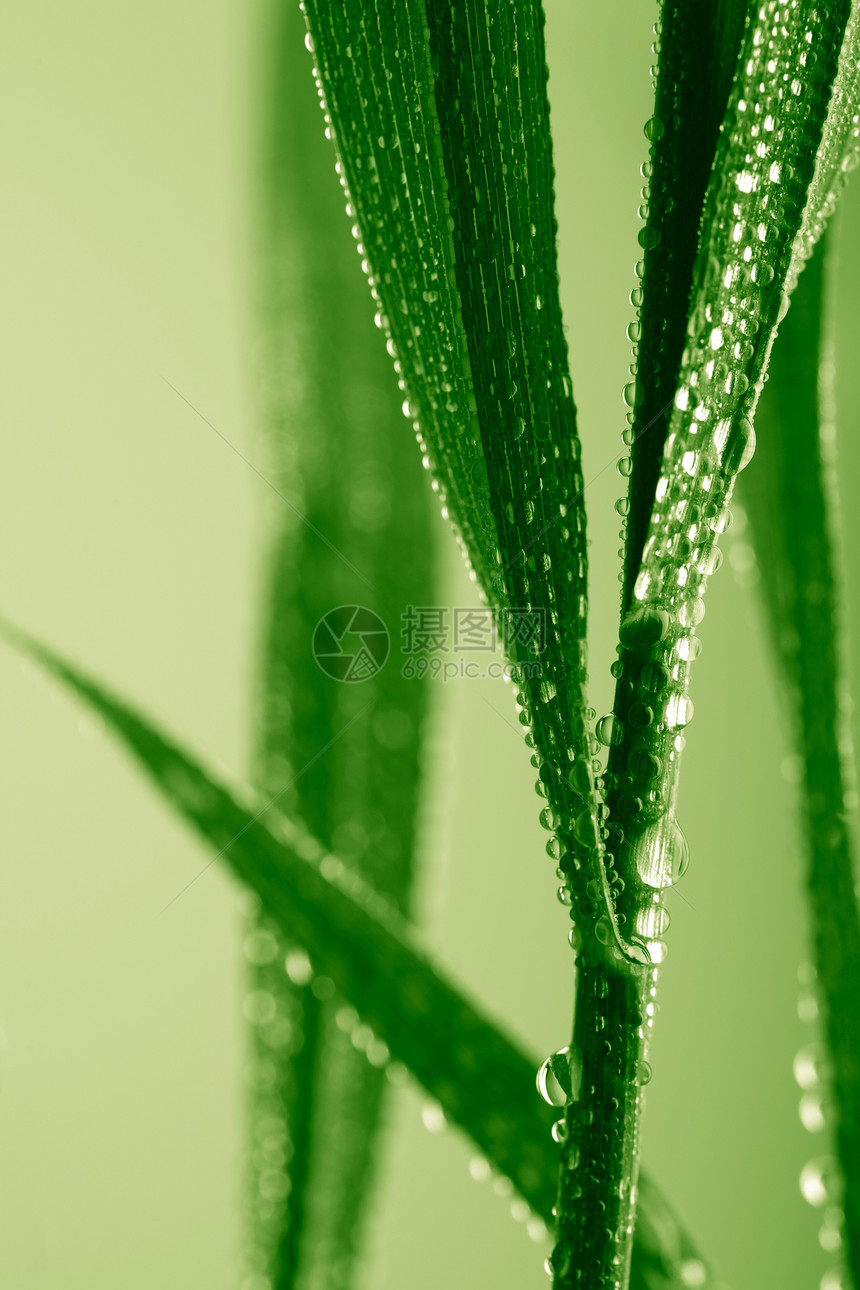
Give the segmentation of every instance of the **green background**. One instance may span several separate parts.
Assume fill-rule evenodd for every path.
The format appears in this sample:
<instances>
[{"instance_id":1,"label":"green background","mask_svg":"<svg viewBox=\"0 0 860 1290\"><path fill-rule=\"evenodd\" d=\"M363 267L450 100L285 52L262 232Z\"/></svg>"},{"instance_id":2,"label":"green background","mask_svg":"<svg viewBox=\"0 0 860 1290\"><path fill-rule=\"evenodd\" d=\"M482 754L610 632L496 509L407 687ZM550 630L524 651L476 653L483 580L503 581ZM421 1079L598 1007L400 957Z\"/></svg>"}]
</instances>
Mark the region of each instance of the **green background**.
<instances>
[{"instance_id":1,"label":"green background","mask_svg":"<svg viewBox=\"0 0 860 1290\"><path fill-rule=\"evenodd\" d=\"M252 166L263 6L156 0L146 5L46 2L11 14L1 86L7 199L2 248L5 460L0 508L4 611L134 697L221 769L240 778L247 765L249 689L257 557L276 498L165 382L169 381L252 461L255 453L249 300ZM219 869L210 870L165 913L163 908L209 859L87 718L5 649L1 660L3 865L0 873L0 1233L8 1287L234 1290L238 1277L243 1058L239 893ZM679 813L691 846L690 872L676 893L644 1133L644 1158L731 1287L814 1287L832 1260L817 1247L818 1216L799 1198L798 1171L828 1144L800 1127L791 1060L815 1031L797 1016L797 971L807 955L790 753L740 532L709 595ZM591 540L592 704L608 708L617 611L618 477L611 462L620 451L641 163L646 154L652 5L547 3L563 296L582 431ZM527 756L514 729L512 693L500 682L437 683L430 790L423 819L422 919L431 945L481 999L541 1056L568 1039L572 995L566 912L556 903ZM469 1148L452 1130L431 1136L422 1125L420 1096L410 1088L396 1095L367 1269L373 1290L451 1285L544 1286L543 1253L509 1215L510 1200L468 1177ZM860 336L860 189L843 203L835 295L838 412L846 550L860 550L850 482L858 477L860 389L855 353ZM473 595L440 519L449 605L471 604Z\"/></svg>"}]
</instances>

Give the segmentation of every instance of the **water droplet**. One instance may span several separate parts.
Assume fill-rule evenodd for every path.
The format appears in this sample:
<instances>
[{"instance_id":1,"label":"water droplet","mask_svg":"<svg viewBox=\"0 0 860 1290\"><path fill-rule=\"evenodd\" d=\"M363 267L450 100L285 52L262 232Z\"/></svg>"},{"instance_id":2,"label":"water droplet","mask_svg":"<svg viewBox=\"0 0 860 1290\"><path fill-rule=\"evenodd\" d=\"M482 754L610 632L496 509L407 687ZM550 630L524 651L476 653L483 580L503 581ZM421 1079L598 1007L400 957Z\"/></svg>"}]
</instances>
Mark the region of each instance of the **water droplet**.
<instances>
[{"instance_id":1,"label":"water droplet","mask_svg":"<svg viewBox=\"0 0 860 1290\"><path fill-rule=\"evenodd\" d=\"M621 742L620 736L621 732L620 726L616 721L614 713L610 712L600 718L596 726L596 734L598 739L603 746L608 747L612 746L612 744Z\"/></svg>"},{"instance_id":2,"label":"water droplet","mask_svg":"<svg viewBox=\"0 0 860 1290\"><path fill-rule=\"evenodd\" d=\"M700 596L687 601L683 604L678 612L678 618L682 626L689 627L696 627L702 620L705 613L705 605Z\"/></svg>"},{"instance_id":3,"label":"water droplet","mask_svg":"<svg viewBox=\"0 0 860 1290\"><path fill-rule=\"evenodd\" d=\"M537 1073L536 1080L537 1089L544 1100L551 1106L563 1107L578 1097L581 1075L579 1059L572 1052L571 1047L567 1046L550 1055L544 1062Z\"/></svg>"},{"instance_id":4,"label":"water droplet","mask_svg":"<svg viewBox=\"0 0 860 1290\"><path fill-rule=\"evenodd\" d=\"M636 933L647 941L656 940L667 930L670 922L670 916L668 911L657 899L657 903L649 904L637 912L635 923Z\"/></svg>"},{"instance_id":5,"label":"water droplet","mask_svg":"<svg viewBox=\"0 0 860 1290\"><path fill-rule=\"evenodd\" d=\"M305 951L297 948L289 951L285 958L285 969L288 976L293 983L300 986L307 986L313 978L313 968Z\"/></svg>"},{"instance_id":6,"label":"water droplet","mask_svg":"<svg viewBox=\"0 0 860 1290\"><path fill-rule=\"evenodd\" d=\"M559 821L556 813L553 808L548 806L540 812L540 822L543 827L551 832L557 829Z\"/></svg>"},{"instance_id":7,"label":"water droplet","mask_svg":"<svg viewBox=\"0 0 860 1290\"><path fill-rule=\"evenodd\" d=\"M816 1087L827 1079L829 1075L829 1059L826 1049L821 1044L810 1044L799 1050L794 1058L793 1069L795 1079L800 1088L804 1090L809 1090Z\"/></svg>"},{"instance_id":8,"label":"water droplet","mask_svg":"<svg viewBox=\"0 0 860 1290\"><path fill-rule=\"evenodd\" d=\"M547 854L553 859L557 861L561 859L567 852L567 848L564 841L555 834L547 841L546 848Z\"/></svg>"},{"instance_id":9,"label":"water droplet","mask_svg":"<svg viewBox=\"0 0 860 1290\"><path fill-rule=\"evenodd\" d=\"M311 33L307 32L304 38L304 43L307 50L312 53L315 52L315 45Z\"/></svg>"},{"instance_id":10,"label":"water droplet","mask_svg":"<svg viewBox=\"0 0 860 1290\"><path fill-rule=\"evenodd\" d=\"M799 1110L800 1120L806 1130L812 1133L820 1132L829 1124L832 1118L832 1102L821 1091L805 1091L800 1099Z\"/></svg>"},{"instance_id":11,"label":"water droplet","mask_svg":"<svg viewBox=\"0 0 860 1290\"><path fill-rule=\"evenodd\" d=\"M644 392L640 383L636 381L632 381L623 387L622 396L625 404L630 408L634 408L642 403L644 396Z\"/></svg>"},{"instance_id":12,"label":"water droplet","mask_svg":"<svg viewBox=\"0 0 860 1290\"><path fill-rule=\"evenodd\" d=\"M643 1060L638 1062L635 1071L635 1081L638 1086L645 1086L650 1082L652 1075L652 1070L650 1065L647 1061Z\"/></svg>"},{"instance_id":13,"label":"water droplet","mask_svg":"<svg viewBox=\"0 0 860 1290\"><path fill-rule=\"evenodd\" d=\"M555 1142L561 1144L566 1140L567 1134L567 1128L566 1121L562 1118L553 1123L551 1131L551 1136Z\"/></svg>"},{"instance_id":14,"label":"water droplet","mask_svg":"<svg viewBox=\"0 0 860 1290\"><path fill-rule=\"evenodd\" d=\"M572 1250L569 1242L562 1240L556 1244L550 1257L545 1263L545 1267L551 1277L565 1278L570 1271L572 1259Z\"/></svg>"},{"instance_id":15,"label":"water droplet","mask_svg":"<svg viewBox=\"0 0 860 1290\"><path fill-rule=\"evenodd\" d=\"M668 630L669 618L665 611L654 609L648 606L641 606L627 614L620 626L619 637L622 645L629 648L646 648L655 646L664 638Z\"/></svg>"},{"instance_id":16,"label":"water droplet","mask_svg":"<svg viewBox=\"0 0 860 1290\"><path fill-rule=\"evenodd\" d=\"M820 1290L850 1290L852 1283L847 1274L841 1267L827 1270L823 1275L820 1282Z\"/></svg>"},{"instance_id":17,"label":"water droplet","mask_svg":"<svg viewBox=\"0 0 860 1290\"><path fill-rule=\"evenodd\" d=\"M683 832L672 814L667 812L661 819L647 829L633 844L634 857L638 873L643 883L652 888L658 890L674 885L685 873L689 860L689 851L687 841Z\"/></svg>"},{"instance_id":18,"label":"water droplet","mask_svg":"<svg viewBox=\"0 0 860 1290\"><path fill-rule=\"evenodd\" d=\"M842 1230L844 1225L844 1217L841 1209L837 1206L831 1206L824 1211L822 1224L818 1234L819 1243L824 1250L829 1253L835 1253L841 1249L843 1242Z\"/></svg>"},{"instance_id":19,"label":"water droplet","mask_svg":"<svg viewBox=\"0 0 860 1290\"><path fill-rule=\"evenodd\" d=\"M749 463L754 455L756 443L755 431L752 422L745 418L738 423L738 430L742 438L743 446L737 469L739 471L743 470Z\"/></svg>"},{"instance_id":20,"label":"water droplet","mask_svg":"<svg viewBox=\"0 0 860 1290\"><path fill-rule=\"evenodd\" d=\"M683 1285L692 1288L705 1286L707 1282L707 1268L699 1259L687 1259L680 1267L680 1278Z\"/></svg>"},{"instance_id":21,"label":"water droplet","mask_svg":"<svg viewBox=\"0 0 860 1290\"><path fill-rule=\"evenodd\" d=\"M446 1118L443 1109L438 1103L432 1102L427 1102L422 1107L421 1116L423 1124L428 1131L433 1134L438 1134L442 1132L446 1125Z\"/></svg>"},{"instance_id":22,"label":"water droplet","mask_svg":"<svg viewBox=\"0 0 860 1290\"><path fill-rule=\"evenodd\" d=\"M835 1160L831 1157L820 1157L807 1162L800 1174L800 1192L811 1206L820 1207L835 1199L839 1189L840 1178Z\"/></svg>"},{"instance_id":23,"label":"water droplet","mask_svg":"<svg viewBox=\"0 0 860 1290\"><path fill-rule=\"evenodd\" d=\"M693 661L698 658L701 652L702 644L701 640L697 636L693 635L688 637L683 637L676 643L676 650L680 658L686 661Z\"/></svg>"}]
</instances>

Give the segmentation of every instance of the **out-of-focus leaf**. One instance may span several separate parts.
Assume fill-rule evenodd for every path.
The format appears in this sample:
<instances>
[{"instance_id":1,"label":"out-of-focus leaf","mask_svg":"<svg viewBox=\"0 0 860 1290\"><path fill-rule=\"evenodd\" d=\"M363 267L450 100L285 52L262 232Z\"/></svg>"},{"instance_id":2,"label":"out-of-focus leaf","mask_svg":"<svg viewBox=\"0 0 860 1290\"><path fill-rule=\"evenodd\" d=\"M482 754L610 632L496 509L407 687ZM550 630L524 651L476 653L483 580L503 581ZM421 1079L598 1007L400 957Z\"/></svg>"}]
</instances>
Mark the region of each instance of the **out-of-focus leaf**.
<instances>
[{"instance_id":1,"label":"out-of-focus leaf","mask_svg":"<svg viewBox=\"0 0 860 1290\"><path fill-rule=\"evenodd\" d=\"M361 1018L363 1049L374 1043L373 1061L402 1063L499 1172L505 1175L548 1225L553 1221L556 1164L550 1131L556 1112L537 1096L534 1078L536 1064L432 963L406 920L358 875L298 824L275 812L276 802L244 805L188 754L118 696L21 630L0 621L3 636L104 719L108 729L141 764L165 802L217 851L205 868L221 859L273 915L287 940L305 948L318 995L337 989L354 1009L341 1009L337 1023L354 1034ZM711 1287L710 1275L690 1239L655 1184L643 1176L632 1283L643 1290L665 1290L686 1285L692 1264L700 1286Z\"/></svg>"},{"instance_id":2,"label":"out-of-focus leaf","mask_svg":"<svg viewBox=\"0 0 860 1290\"><path fill-rule=\"evenodd\" d=\"M755 463L743 480L741 493L760 570L759 583L771 636L790 700L791 725L803 766L801 806L809 860L808 884L823 1033L829 1049L832 1075L826 1079L836 1103L834 1134L845 1191L830 1198L844 1205L846 1254L855 1285L860 1284L860 930L853 838L849 826L846 790L856 782L851 742L844 718L846 690L841 664L839 597L834 568L831 500L835 495L831 373L822 340L825 263L823 240L800 278L788 316L782 324L757 412L758 447ZM829 1098L828 1087L812 1087L805 1096Z\"/></svg>"},{"instance_id":3,"label":"out-of-focus leaf","mask_svg":"<svg viewBox=\"0 0 860 1290\"><path fill-rule=\"evenodd\" d=\"M255 262L258 345L255 362L267 476L281 496L269 496L265 573L259 584L261 645L255 693L254 781L266 798L281 792L276 809L304 821L315 837L405 913L411 882L427 680L401 675L400 631L408 606L433 606L431 505L411 429L402 418L397 385L355 252L315 89L308 72L304 22L297 4L271 5L264 37L267 75L262 78L259 220ZM302 961L264 906L253 917L247 940L253 1045L248 1268L278 1290L347 1290L372 1193L377 1131L386 1085L384 1070L370 1063L337 1022L343 998L320 999L302 979ZM391 656L361 682L333 678L317 663L312 647L316 625L330 612L351 604L372 610L390 634ZM361 646L360 636L342 642L345 651ZM271 1166L286 1157L286 1174Z\"/></svg>"}]
</instances>

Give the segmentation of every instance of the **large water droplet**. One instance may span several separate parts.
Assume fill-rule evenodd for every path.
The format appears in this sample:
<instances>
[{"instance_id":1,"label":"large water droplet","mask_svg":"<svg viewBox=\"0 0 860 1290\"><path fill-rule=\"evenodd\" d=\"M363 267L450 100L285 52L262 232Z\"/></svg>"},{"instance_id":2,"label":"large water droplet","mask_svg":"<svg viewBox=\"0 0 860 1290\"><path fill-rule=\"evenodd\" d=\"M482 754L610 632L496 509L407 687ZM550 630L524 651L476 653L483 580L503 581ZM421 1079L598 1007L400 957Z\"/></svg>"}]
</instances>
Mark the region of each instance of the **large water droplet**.
<instances>
[{"instance_id":1,"label":"large water droplet","mask_svg":"<svg viewBox=\"0 0 860 1290\"><path fill-rule=\"evenodd\" d=\"M603 746L609 747L615 743L620 742L620 727L616 720L615 715L611 712L600 718L597 723L595 731L598 739Z\"/></svg>"},{"instance_id":2,"label":"large water droplet","mask_svg":"<svg viewBox=\"0 0 860 1290\"><path fill-rule=\"evenodd\" d=\"M579 1059L572 1051L570 1047L566 1046L549 1056L544 1062L537 1073L536 1082L539 1093L550 1106L563 1107L578 1096L581 1074Z\"/></svg>"},{"instance_id":3,"label":"large water droplet","mask_svg":"<svg viewBox=\"0 0 860 1290\"><path fill-rule=\"evenodd\" d=\"M667 633L669 624L669 615L664 611L654 609L648 606L641 606L627 614L621 624L619 636L622 645L629 647L652 647L659 643Z\"/></svg>"},{"instance_id":4,"label":"large water droplet","mask_svg":"<svg viewBox=\"0 0 860 1290\"><path fill-rule=\"evenodd\" d=\"M683 876L689 861L689 851L687 841L680 827L672 814L668 813L647 829L633 844L634 858L640 878L648 886L659 890L673 885Z\"/></svg>"}]
</instances>

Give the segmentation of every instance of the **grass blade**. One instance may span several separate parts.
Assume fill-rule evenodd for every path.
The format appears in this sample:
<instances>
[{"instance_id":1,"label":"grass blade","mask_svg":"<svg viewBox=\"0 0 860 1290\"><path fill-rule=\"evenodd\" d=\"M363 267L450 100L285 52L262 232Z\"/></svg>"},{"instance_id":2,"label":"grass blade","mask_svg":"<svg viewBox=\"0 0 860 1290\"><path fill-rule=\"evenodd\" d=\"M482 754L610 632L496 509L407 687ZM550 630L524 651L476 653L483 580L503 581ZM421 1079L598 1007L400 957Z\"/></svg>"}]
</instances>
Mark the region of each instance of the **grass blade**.
<instances>
[{"instance_id":1,"label":"grass blade","mask_svg":"<svg viewBox=\"0 0 860 1290\"><path fill-rule=\"evenodd\" d=\"M823 1030L830 1053L832 1093L836 1104L835 1141L844 1182L843 1194L830 1194L828 1201L844 1206L844 1248L854 1285L860 1285L860 982L860 913L856 895L854 846L848 822L848 792L856 782L850 737L845 727L845 685L841 665L839 597L831 538L835 476L832 453L833 426L830 406L832 378L822 334L826 260L822 241L801 277L771 360L770 375L756 412L760 444L754 468L744 479L742 493L762 576L760 582L770 634L790 700L791 725L803 766L801 807L808 854L808 887Z\"/></svg>"},{"instance_id":2,"label":"grass blade","mask_svg":"<svg viewBox=\"0 0 860 1290\"><path fill-rule=\"evenodd\" d=\"M675 393L690 310L690 294L705 194L734 73L748 6L743 0L666 0L661 7L658 68L653 116L644 129L650 144L650 157L644 167L643 212L648 219L638 235L643 254L636 268L640 282L630 296L638 314L631 330L635 354L624 396L628 408L625 441L630 444L631 468L626 520L622 521L625 556L622 613L629 611L650 520Z\"/></svg>"},{"instance_id":3,"label":"grass blade","mask_svg":"<svg viewBox=\"0 0 860 1290\"><path fill-rule=\"evenodd\" d=\"M396 654L401 616L407 605L433 605L431 509L411 435L404 424L384 340L373 325L370 304L343 213L331 144L324 138L318 99L306 70L305 27L299 7L277 5L267 17L268 83L263 92L262 194L257 253L258 369L267 475L296 510L279 503L272 510L265 575L261 585L260 655L255 700L255 783L266 798L293 781L275 809L305 821L311 832L404 912L411 884L422 725L427 701L427 681L402 677ZM371 1192L377 1134L386 1086L385 1071L369 1062L337 1023L343 998L319 999L306 976L306 963L265 907L253 918L248 939L251 1033L256 1055L252 1113L251 1254L248 1267L278 1290L296 1286L349 1286ZM345 603L365 606L377 614L392 635L395 657L362 684L346 684L323 673L311 650L314 629L323 616ZM271 1167L272 1142L289 1157L289 1188ZM409 562L391 558L409 548Z\"/></svg>"},{"instance_id":4,"label":"grass blade","mask_svg":"<svg viewBox=\"0 0 860 1290\"><path fill-rule=\"evenodd\" d=\"M809 259L834 209L848 175L860 163L860 4L852 0L830 104L802 225L794 243L787 287L789 292L793 291L804 263Z\"/></svg>"},{"instance_id":5,"label":"grass blade","mask_svg":"<svg viewBox=\"0 0 860 1290\"><path fill-rule=\"evenodd\" d=\"M551 849L575 898L572 909L589 926L601 911L620 937L603 875L585 702L586 542L580 453L558 294L551 150L541 3L536 0L504 7L481 0L448 4L308 0L305 5L318 82L338 148L341 176L359 229L370 286L380 308L405 397L404 408L425 444L427 465L484 594L505 619L508 652L518 665L520 715L536 753Z\"/></svg>"},{"instance_id":6,"label":"grass blade","mask_svg":"<svg viewBox=\"0 0 860 1290\"><path fill-rule=\"evenodd\" d=\"M693 630L704 614L703 591L720 558L717 543L733 481L753 447L752 414L782 306L794 239L800 230L849 10L847 0L826 5L765 3L750 11L706 191L696 259L693 264L686 344L681 356L668 353L669 369L676 362L678 385L656 487L640 504L651 511L640 568L632 582L631 606L622 621L606 789L618 916L628 936L642 935L654 964L665 956L663 890L677 880L686 864L686 844L675 817L682 732L693 712L688 694L689 666L699 647ZM556 1287L574 1287L584 1262L595 1290L625 1285L633 1218L642 1084L648 1080L649 992L655 989L659 968L620 968L597 947L590 947L578 980L574 1043L583 1065L583 1095L568 1108L560 1196L559 1241L554 1256ZM583 1194L610 1200L599 1225ZM649 223L646 242L662 238L662 228Z\"/></svg>"},{"instance_id":7,"label":"grass blade","mask_svg":"<svg viewBox=\"0 0 860 1290\"><path fill-rule=\"evenodd\" d=\"M216 850L208 866L220 859L255 893L289 940L304 946L312 961L316 980L340 991L389 1050L392 1059L403 1064L445 1111L548 1224L553 1219L555 1159L549 1130L557 1113L540 1100L534 1088L535 1062L431 963L408 924L389 903L300 826L275 811L276 802L245 807L177 745L119 697L48 648L7 623L0 623L4 637L105 720L106 726L149 775L163 800ZM633 1283L647 1290L713 1284L694 1246L654 1183L641 1178L642 1223L636 1237Z\"/></svg>"}]
</instances>

